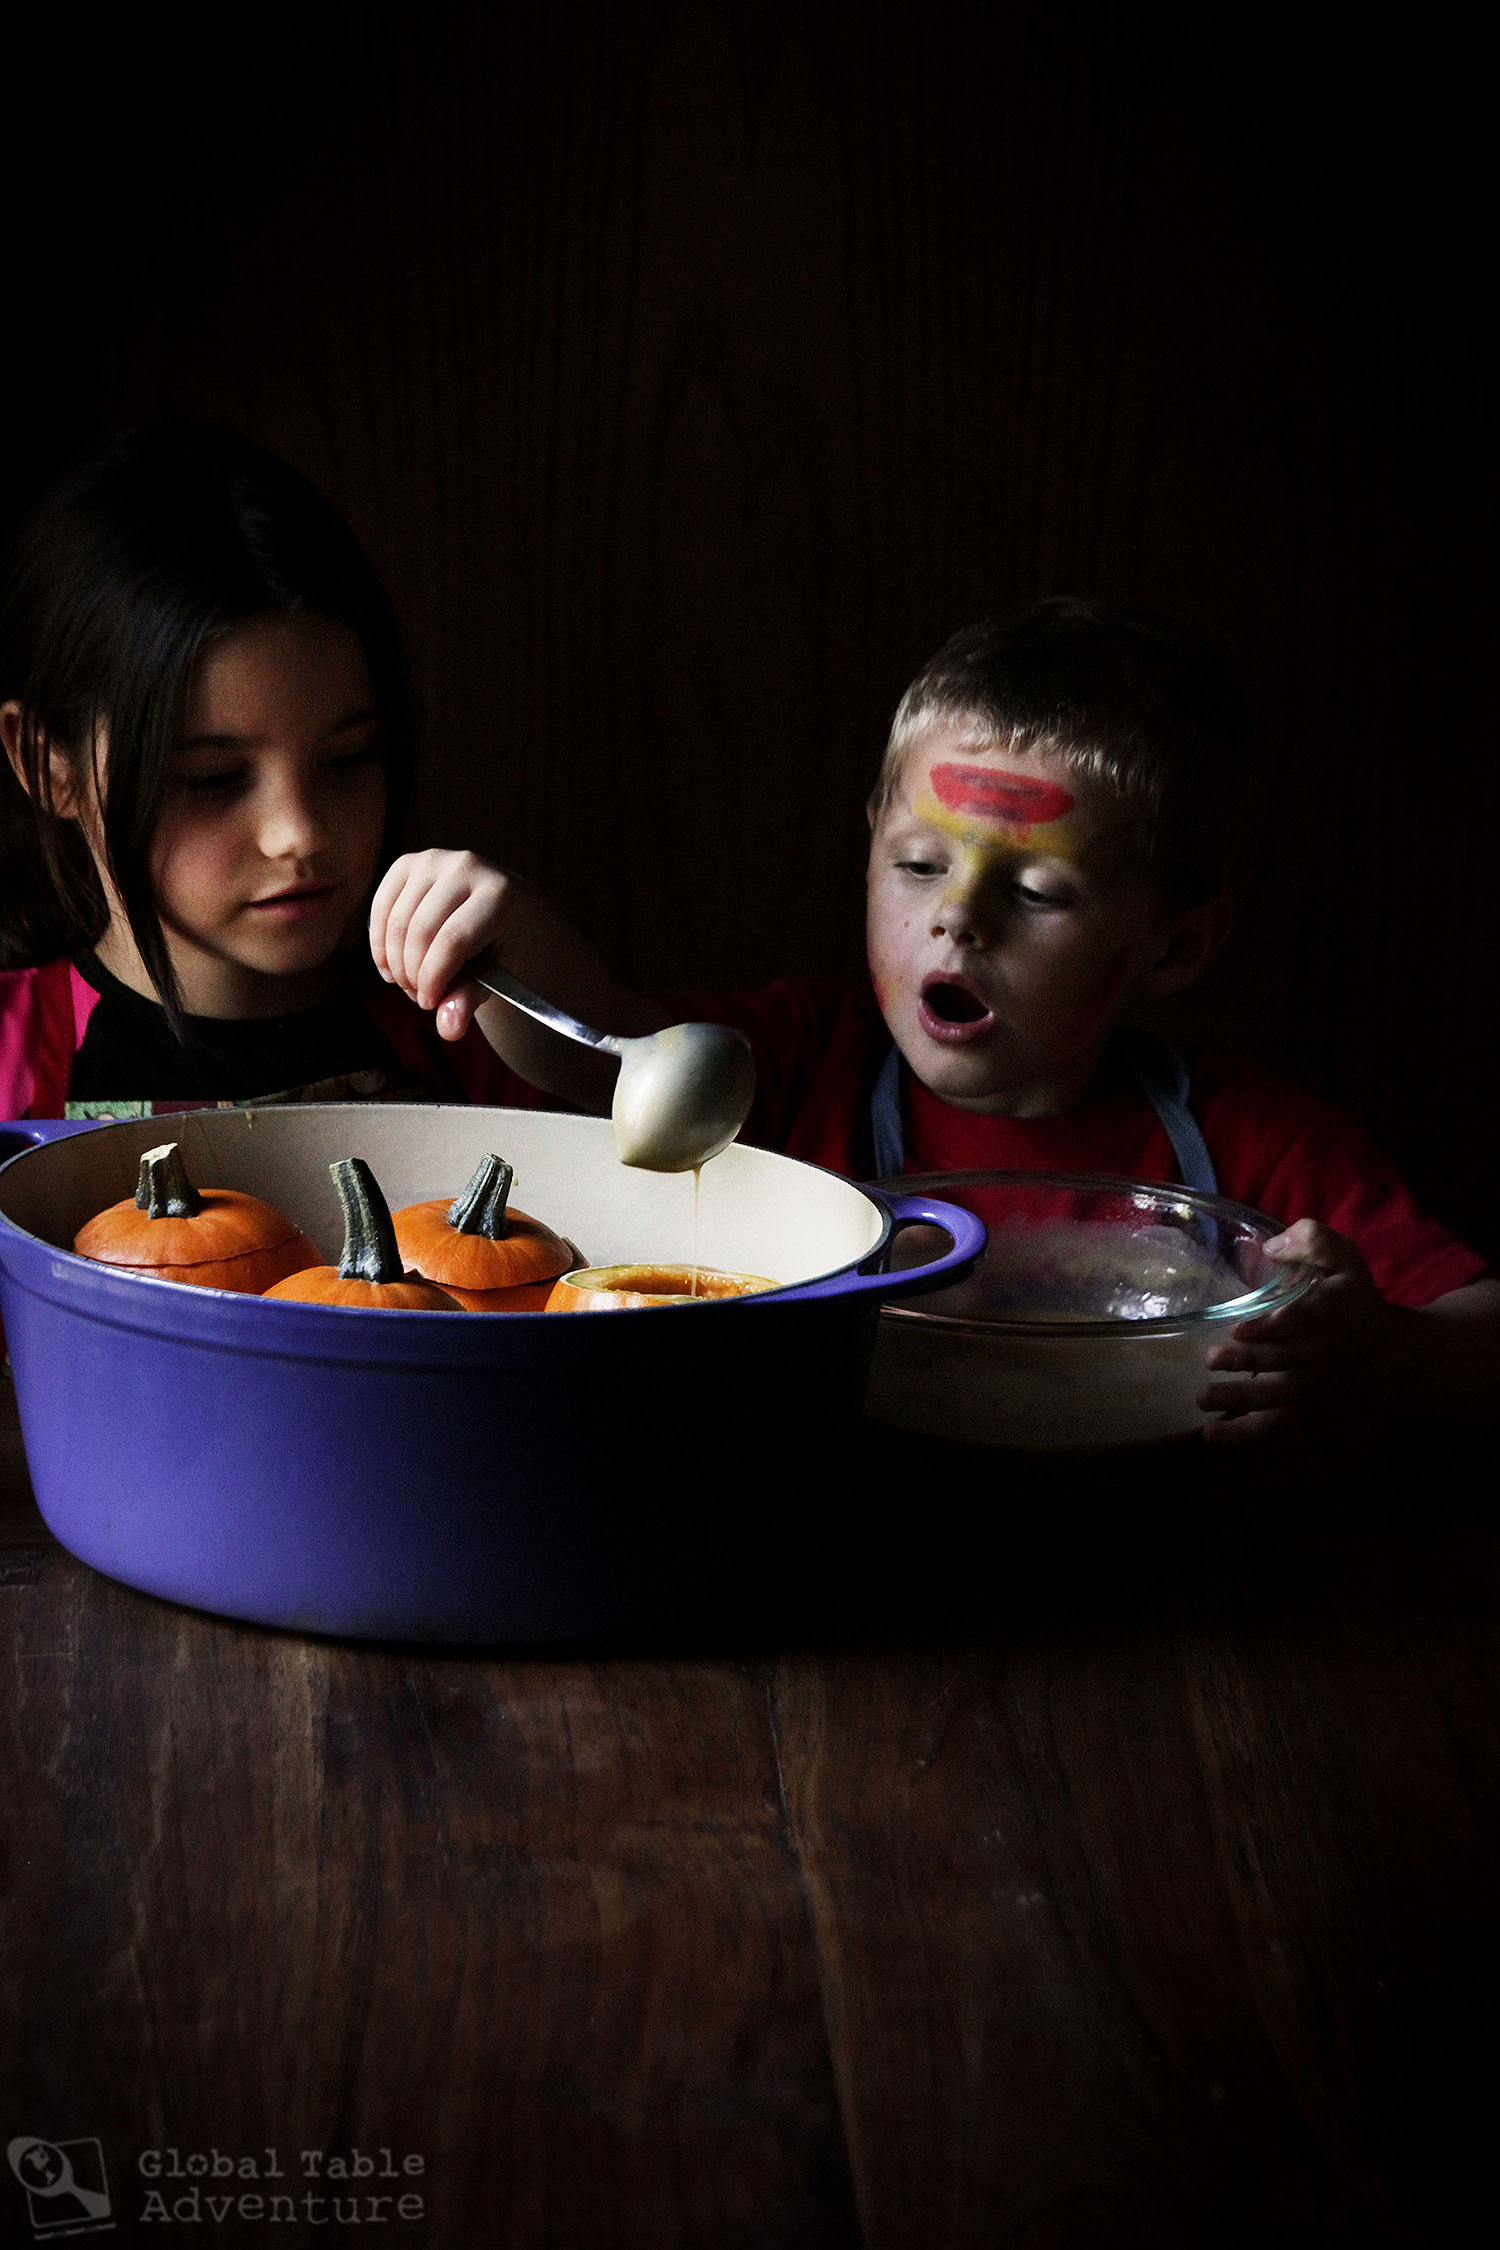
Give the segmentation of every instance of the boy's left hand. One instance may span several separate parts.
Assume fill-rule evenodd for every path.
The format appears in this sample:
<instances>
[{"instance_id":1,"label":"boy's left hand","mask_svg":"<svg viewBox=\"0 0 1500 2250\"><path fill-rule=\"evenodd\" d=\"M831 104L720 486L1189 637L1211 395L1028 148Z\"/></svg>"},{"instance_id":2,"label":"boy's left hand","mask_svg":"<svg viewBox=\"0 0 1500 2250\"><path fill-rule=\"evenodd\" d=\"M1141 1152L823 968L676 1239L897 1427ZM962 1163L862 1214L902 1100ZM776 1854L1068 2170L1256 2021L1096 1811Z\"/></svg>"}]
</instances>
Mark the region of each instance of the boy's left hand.
<instances>
[{"instance_id":1,"label":"boy's left hand","mask_svg":"<svg viewBox=\"0 0 1500 2250\"><path fill-rule=\"evenodd\" d=\"M1273 1261L1308 1263L1319 1270L1315 1284L1294 1305L1236 1326L1230 1341L1207 1352L1206 1366L1236 1379L1210 1382L1198 1395L1199 1408L1231 1417L1205 1425L1204 1438L1213 1443L1244 1443L1271 1436L1293 1436L1341 1408L1355 1405L1364 1380L1375 1375L1391 1335L1393 1309L1381 1295L1361 1252L1353 1242L1311 1219L1302 1219L1263 1245Z\"/></svg>"}]
</instances>

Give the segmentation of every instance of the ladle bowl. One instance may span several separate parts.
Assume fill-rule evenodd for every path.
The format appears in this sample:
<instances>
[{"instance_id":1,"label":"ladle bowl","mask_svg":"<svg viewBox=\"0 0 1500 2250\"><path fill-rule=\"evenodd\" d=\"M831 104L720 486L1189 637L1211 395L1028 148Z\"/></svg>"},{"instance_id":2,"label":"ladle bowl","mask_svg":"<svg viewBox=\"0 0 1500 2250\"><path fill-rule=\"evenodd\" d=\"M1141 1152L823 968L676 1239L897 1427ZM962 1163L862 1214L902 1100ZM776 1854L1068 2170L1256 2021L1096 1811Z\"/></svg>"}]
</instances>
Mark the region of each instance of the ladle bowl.
<instances>
[{"instance_id":1,"label":"ladle bowl","mask_svg":"<svg viewBox=\"0 0 1500 2250\"><path fill-rule=\"evenodd\" d=\"M539 995L486 957L464 972L470 979L550 1029L581 1045L617 1055L621 1061L611 1109L620 1161L632 1167L669 1174L696 1170L729 1146L747 1117L755 1094L755 1069L748 1041L732 1027L706 1022L681 1023L637 1037L598 1032Z\"/></svg>"}]
</instances>

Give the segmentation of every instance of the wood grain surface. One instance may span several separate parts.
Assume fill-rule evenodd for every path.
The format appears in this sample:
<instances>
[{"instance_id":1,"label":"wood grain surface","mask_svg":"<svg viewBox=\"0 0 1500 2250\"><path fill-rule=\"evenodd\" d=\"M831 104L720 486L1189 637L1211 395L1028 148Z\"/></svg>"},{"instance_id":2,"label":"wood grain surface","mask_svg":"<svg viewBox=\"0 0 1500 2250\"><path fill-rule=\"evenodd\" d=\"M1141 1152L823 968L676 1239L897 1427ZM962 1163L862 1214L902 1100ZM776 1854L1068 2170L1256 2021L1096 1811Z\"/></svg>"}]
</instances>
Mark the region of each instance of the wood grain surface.
<instances>
[{"instance_id":1,"label":"wood grain surface","mask_svg":"<svg viewBox=\"0 0 1500 2250\"><path fill-rule=\"evenodd\" d=\"M299 2224L170 2221L184 2240L543 2245L1149 2246L1454 2243L1487 2189L1500 2010L1495 1871L1500 1844L1500 1539L1488 1514L1494 1441L1324 1458L1313 1474L1198 1460L1155 1485L1023 1483L965 1502L974 1462L884 1437L857 1463L868 1527L796 1630L699 1636L695 1646L518 1657L325 1644L200 1616L131 1592L71 1561L30 1503L8 1387L0 1411L4 1824L0 2121L11 2134L101 2139L124 2242L176 2239L148 2209L142 2152L279 2154ZM420 2191L421 2218L326 2226L301 2151L422 2164L383 2193ZM0 2240L28 2241L19 2187L0 2179ZM195 2182L155 2182L169 2214ZM909 1494L928 1482L917 1540Z\"/></svg>"},{"instance_id":2,"label":"wood grain surface","mask_svg":"<svg viewBox=\"0 0 1500 2250\"><path fill-rule=\"evenodd\" d=\"M3 513L96 434L176 405L229 418L300 463L348 510L398 596L427 706L422 840L471 843L549 883L629 973L667 984L858 966L864 797L891 706L919 660L966 617L1053 590L1126 591L1216 638L1255 696L1261 745L1241 836L1241 940L1199 1019L1359 1111L1452 1221L1497 1248L1493 714L1494 457L1474 183L1490 135L1455 9L1324 54L1306 9L1210 19L1183 6L941 0L565 0L560 6L269 4L214 35L138 11L93 38L65 13L8 46ZM317 1644L176 1611L89 1573L51 1542L30 1499L7 1385L0 1397L1 2133L102 2139L122 2240L472 2244L1184 2250L1455 2244L1488 2212L1500 2025L1497 1572L1492 1441L1287 1468L1202 1463L1171 1492L1001 1487L975 1462L881 1445L849 1472L867 1519L799 1624L682 1648L523 1659ZM423 2219L377 2226L144 2224L143 2150L412 2154ZM32 2241L19 2186L0 2172L0 2243Z\"/></svg>"},{"instance_id":3,"label":"wood grain surface","mask_svg":"<svg viewBox=\"0 0 1500 2250\"><path fill-rule=\"evenodd\" d=\"M567 901L626 973L666 986L859 968L863 807L891 706L918 663L963 620L1045 592L1109 590L1149 601L1220 643L1253 692L1261 745L1238 841L1243 897L1238 948L1191 1018L1358 1111L1460 1229L1500 1249L1494 1168L1478 1120L1500 1099L1490 997L1497 893L1488 871L1500 805L1491 684L1496 520L1480 34L1441 0L1395 42L1348 39L1339 18L1272 0L1248 23L1173 0L796 0L567 0L559 6L264 0L257 34L198 24L186 49L165 14L19 69L4 211L29 349L6 354L5 493L95 433L175 407L229 418L300 463L346 507L396 591L426 699L422 840L466 843L534 874ZM75 102L67 165L58 165L51 94L65 83Z\"/></svg>"}]
</instances>

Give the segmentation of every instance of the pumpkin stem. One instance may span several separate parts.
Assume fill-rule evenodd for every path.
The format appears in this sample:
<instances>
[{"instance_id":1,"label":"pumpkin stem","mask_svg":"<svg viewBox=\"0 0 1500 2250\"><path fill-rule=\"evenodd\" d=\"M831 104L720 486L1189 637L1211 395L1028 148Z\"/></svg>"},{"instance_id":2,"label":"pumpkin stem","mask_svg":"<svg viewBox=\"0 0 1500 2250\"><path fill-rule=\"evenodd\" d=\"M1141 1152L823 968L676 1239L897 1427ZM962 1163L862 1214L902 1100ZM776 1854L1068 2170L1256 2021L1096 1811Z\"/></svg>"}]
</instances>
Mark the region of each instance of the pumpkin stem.
<instances>
[{"instance_id":1,"label":"pumpkin stem","mask_svg":"<svg viewBox=\"0 0 1500 2250\"><path fill-rule=\"evenodd\" d=\"M403 1268L388 1205L366 1161L357 1157L335 1161L329 1167L338 1192L345 1222L345 1240L338 1268L341 1279L359 1278L379 1284L391 1284L403 1280Z\"/></svg>"},{"instance_id":2,"label":"pumpkin stem","mask_svg":"<svg viewBox=\"0 0 1500 2250\"><path fill-rule=\"evenodd\" d=\"M506 1206L514 1175L513 1166L493 1153L483 1158L470 1180L447 1211L447 1224L456 1231L493 1240L504 1240L510 1231L506 1213Z\"/></svg>"},{"instance_id":3,"label":"pumpkin stem","mask_svg":"<svg viewBox=\"0 0 1500 2250\"><path fill-rule=\"evenodd\" d=\"M142 1153L134 1202L150 1219L194 1217L202 1212L202 1200L187 1174L179 1145L175 1142L161 1145Z\"/></svg>"}]
</instances>

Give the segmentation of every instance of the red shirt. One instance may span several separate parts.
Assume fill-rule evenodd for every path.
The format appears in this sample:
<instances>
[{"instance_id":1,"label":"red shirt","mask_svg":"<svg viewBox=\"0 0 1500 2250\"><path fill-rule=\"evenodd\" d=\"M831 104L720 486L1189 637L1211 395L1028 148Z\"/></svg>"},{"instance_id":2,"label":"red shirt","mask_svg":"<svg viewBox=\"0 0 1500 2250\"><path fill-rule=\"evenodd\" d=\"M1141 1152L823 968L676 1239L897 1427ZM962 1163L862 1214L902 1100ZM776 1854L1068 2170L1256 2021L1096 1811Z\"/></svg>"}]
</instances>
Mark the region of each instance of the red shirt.
<instances>
[{"instance_id":1,"label":"red shirt","mask_svg":"<svg viewBox=\"0 0 1500 2250\"><path fill-rule=\"evenodd\" d=\"M1417 1206L1393 1164L1356 1124L1322 1102L1229 1058L1196 1058L1189 1099L1215 1165L1221 1194L1289 1223L1312 1217L1357 1243L1384 1295L1396 1304L1423 1306L1479 1277L1485 1263ZM750 1038L758 1068L757 1098L742 1137L858 1179L875 1168L869 1097L891 1039L872 997L832 980L798 978L748 993L674 995L673 1004L704 1019L734 1024ZM1122 1078L1075 1112L1049 1119L1012 1119L955 1109L903 1071L905 1170L911 1173L990 1169L1101 1172L1148 1180L1176 1179L1174 1153L1155 1109L1133 1082Z\"/></svg>"}]
</instances>

